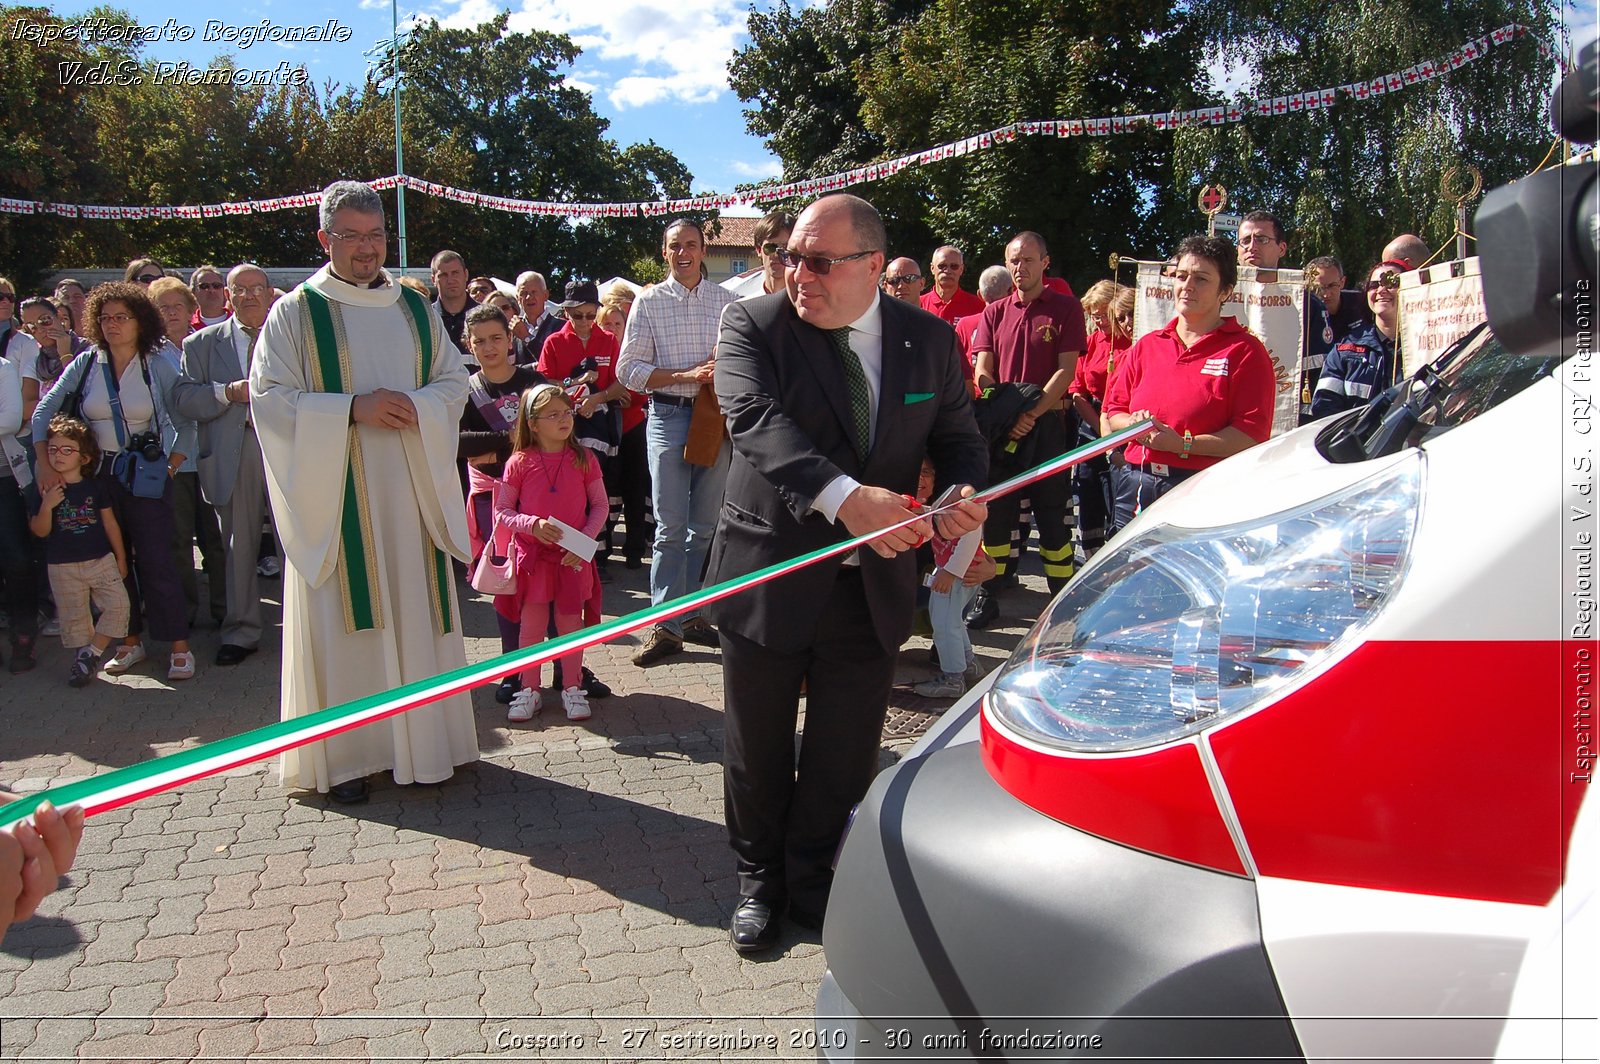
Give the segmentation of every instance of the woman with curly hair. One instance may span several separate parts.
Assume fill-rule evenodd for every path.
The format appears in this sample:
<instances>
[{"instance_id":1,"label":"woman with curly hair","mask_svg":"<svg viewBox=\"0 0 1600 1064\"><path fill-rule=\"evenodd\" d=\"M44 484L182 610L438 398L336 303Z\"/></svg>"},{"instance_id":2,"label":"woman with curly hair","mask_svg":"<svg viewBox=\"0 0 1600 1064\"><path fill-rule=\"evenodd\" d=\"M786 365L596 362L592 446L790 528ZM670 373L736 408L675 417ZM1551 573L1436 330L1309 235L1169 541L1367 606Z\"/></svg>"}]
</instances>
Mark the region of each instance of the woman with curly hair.
<instances>
[{"instance_id":1,"label":"woman with curly hair","mask_svg":"<svg viewBox=\"0 0 1600 1064\"><path fill-rule=\"evenodd\" d=\"M173 475L195 449L196 435L193 423L179 415L171 397L178 374L167 361L154 355L164 336L163 319L138 282L114 282L97 286L89 295L83 327L95 347L74 359L41 400L32 419L39 491L47 492L59 478L46 460L44 450L51 418L71 406L92 429L103 455L98 473L107 481L112 507L128 545L132 563L128 586L132 609L130 634L104 668L110 675L125 672L147 656L140 638L141 618L147 620L152 638L171 643L168 678L179 681L194 676L195 660L188 643L187 605L171 552L174 529ZM113 464L123 454L122 465L141 450L166 463L167 477L161 497L136 495L124 478L113 475Z\"/></svg>"}]
</instances>

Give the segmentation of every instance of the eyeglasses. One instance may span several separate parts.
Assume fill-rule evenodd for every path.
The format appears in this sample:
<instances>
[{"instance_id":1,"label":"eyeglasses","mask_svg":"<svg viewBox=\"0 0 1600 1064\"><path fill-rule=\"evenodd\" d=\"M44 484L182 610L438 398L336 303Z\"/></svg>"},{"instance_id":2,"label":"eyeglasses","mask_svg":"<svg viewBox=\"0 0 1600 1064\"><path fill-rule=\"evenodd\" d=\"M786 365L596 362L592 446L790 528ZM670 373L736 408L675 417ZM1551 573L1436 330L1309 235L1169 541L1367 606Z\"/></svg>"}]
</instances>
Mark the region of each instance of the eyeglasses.
<instances>
[{"instance_id":1,"label":"eyeglasses","mask_svg":"<svg viewBox=\"0 0 1600 1064\"><path fill-rule=\"evenodd\" d=\"M566 316L568 320L577 321L594 321L598 315L594 313L582 313L571 311L567 311Z\"/></svg>"},{"instance_id":2,"label":"eyeglasses","mask_svg":"<svg viewBox=\"0 0 1600 1064\"><path fill-rule=\"evenodd\" d=\"M39 318L30 323L26 321L22 322L22 328L27 331L31 332L51 328L55 323L55 319L47 315Z\"/></svg>"},{"instance_id":3,"label":"eyeglasses","mask_svg":"<svg viewBox=\"0 0 1600 1064\"><path fill-rule=\"evenodd\" d=\"M247 284L234 284L229 291L236 295L263 296L271 290L271 286L263 283Z\"/></svg>"},{"instance_id":4,"label":"eyeglasses","mask_svg":"<svg viewBox=\"0 0 1600 1064\"><path fill-rule=\"evenodd\" d=\"M1266 234L1253 234L1249 236L1241 238L1238 242L1240 246L1250 246L1280 243L1283 242L1276 237Z\"/></svg>"},{"instance_id":5,"label":"eyeglasses","mask_svg":"<svg viewBox=\"0 0 1600 1064\"><path fill-rule=\"evenodd\" d=\"M103 314L99 316L97 320L103 326L110 325L123 326L135 320L131 315L121 313L115 313L113 314Z\"/></svg>"},{"instance_id":6,"label":"eyeglasses","mask_svg":"<svg viewBox=\"0 0 1600 1064\"><path fill-rule=\"evenodd\" d=\"M934 265L935 271L940 273L947 272L958 271L963 268L964 263L938 263Z\"/></svg>"},{"instance_id":7,"label":"eyeglasses","mask_svg":"<svg viewBox=\"0 0 1600 1064\"><path fill-rule=\"evenodd\" d=\"M147 285L150 284L162 278L165 275L159 274L141 274L136 277L136 282Z\"/></svg>"},{"instance_id":8,"label":"eyeglasses","mask_svg":"<svg viewBox=\"0 0 1600 1064\"><path fill-rule=\"evenodd\" d=\"M1365 290L1369 292L1382 288L1391 290L1400 288L1400 275L1398 271L1386 271L1377 278L1366 281Z\"/></svg>"},{"instance_id":9,"label":"eyeglasses","mask_svg":"<svg viewBox=\"0 0 1600 1064\"><path fill-rule=\"evenodd\" d=\"M198 283L195 287L200 290L211 291L221 290L226 287L225 283L220 281L208 281Z\"/></svg>"},{"instance_id":10,"label":"eyeglasses","mask_svg":"<svg viewBox=\"0 0 1600 1064\"><path fill-rule=\"evenodd\" d=\"M0 291L0 301L8 301L15 302L16 298L15 293L10 291Z\"/></svg>"},{"instance_id":11,"label":"eyeglasses","mask_svg":"<svg viewBox=\"0 0 1600 1064\"><path fill-rule=\"evenodd\" d=\"M770 241L761 244L759 249L764 257L769 258L780 258L784 249L778 244Z\"/></svg>"},{"instance_id":12,"label":"eyeglasses","mask_svg":"<svg viewBox=\"0 0 1600 1064\"><path fill-rule=\"evenodd\" d=\"M52 456L61 455L65 456L70 455L76 455L80 453L80 448L75 445L47 445L46 450L47 454Z\"/></svg>"},{"instance_id":13,"label":"eyeglasses","mask_svg":"<svg viewBox=\"0 0 1600 1064\"><path fill-rule=\"evenodd\" d=\"M573 418L575 413L569 408L556 412L544 415L537 415L530 417L530 420L538 420L556 422Z\"/></svg>"},{"instance_id":14,"label":"eyeglasses","mask_svg":"<svg viewBox=\"0 0 1600 1064\"><path fill-rule=\"evenodd\" d=\"M820 276L828 274L834 266L847 262L862 259L875 253L870 249L835 258L830 258L818 255L804 255L784 249L777 253L784 266L789 269L797 269L803 264L813 273Z\"/></svg>"},{"instance_id":15,"label":"eyeglasses","mask_svg":"<svg viewBox=\"0 0 1600 1064\"><path fill-rule=\"evenodd\" d=\"M380 247L386 244L388 234L384 229L373 232L363 233L350 233L328 232L328 236L339 244L349 246L371 246Z\"/></svg>"},{"instance_id":16,"label":"eyeglasses","mask_svg":"<svg viewBox=\"0 0 1600 1064\"><path fill-rule=\"evenodd\" d=\"M920 282L924 278L919 274L910 274L893 277L886 277L885 283L892 286L898 286L911 283Z\"/></svg>"}]
</instances>

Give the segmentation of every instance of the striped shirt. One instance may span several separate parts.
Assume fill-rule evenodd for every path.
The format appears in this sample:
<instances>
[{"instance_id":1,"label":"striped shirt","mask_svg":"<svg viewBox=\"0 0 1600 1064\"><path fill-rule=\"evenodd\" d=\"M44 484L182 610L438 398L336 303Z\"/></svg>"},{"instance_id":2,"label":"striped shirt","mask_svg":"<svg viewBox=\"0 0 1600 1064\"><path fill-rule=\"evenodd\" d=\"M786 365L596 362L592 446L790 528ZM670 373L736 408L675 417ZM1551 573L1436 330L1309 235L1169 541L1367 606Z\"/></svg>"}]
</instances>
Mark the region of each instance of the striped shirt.
<instances>
[{"instance_id":1,"label":"striped shirt","mask_svg":"<svg viewBox=\"0 0 1600 1064\"><path fill-rule=\"evenodd\" d=\"M704 279L691 290L672 277L638 295L629 314L616 369L618 379L633 392L647 392L646 383L653 370L683 371L700 365L712 356L718 337L722 309L739 298L728 289ZM657 391L690 399L700 391L697 383L673 384Z\"/></svg>"}]
</instances>

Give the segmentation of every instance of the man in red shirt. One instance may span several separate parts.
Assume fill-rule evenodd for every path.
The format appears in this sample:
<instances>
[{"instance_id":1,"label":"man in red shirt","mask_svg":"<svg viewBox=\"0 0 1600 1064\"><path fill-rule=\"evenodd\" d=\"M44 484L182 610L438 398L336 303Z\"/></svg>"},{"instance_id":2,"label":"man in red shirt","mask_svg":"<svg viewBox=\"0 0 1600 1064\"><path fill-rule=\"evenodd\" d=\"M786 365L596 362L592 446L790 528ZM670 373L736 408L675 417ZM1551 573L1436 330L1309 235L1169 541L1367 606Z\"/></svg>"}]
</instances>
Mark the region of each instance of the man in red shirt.
<instances>
[{"instance_id":1,"label":"man in red shirt","mask_svg":"<svg viewBox=\"0 0 1600 1064\"><path fill-rule=\"evenodd\" d=\"M1021 414L1010 433L1019 442L1033 433L1040 433L1030 450L1033 465L1066 452L1076 432L1073 416L1063 402L1070 388L1078 356L1086 346L1084 314L1077 297L1048 290L1044 279L1050 260L1044 238L1027 230L1014 237L1006 247L1006 264L1015 292L985 307L973 339L976 386L981 390L1006 382L1036 385L1043 393L1034 406ZM1050 591L1058 591L1074 572L1069 505L1072 497L1069 477L1064 472L1030 487L1029 491L1041 546L1040 551ZM1018 515L1018 498L1014 493L993 503L984 530L984 550L996 561L997 575L1005 575L1010 555L1011 534ZM981 628L999 613L996 604L979 589L984 600L968 611L974 625ZM995 480L1019 471L997 467L993 471Z\"/></svg>"},{"instance_id":2,"label":"man in red shirt","mask_svg":"<svg viewBox=\"0 0 1600 1064\"><path fill-rule=\"evenodd\" d=\"M932 290L921 296L920 306L954 326L959 318L983 313L984 300L958 287L964 268L964 258L961 251L954 246L946 245L937 249L932 256L931 264L934 286Z\"/></svg>"}]
</instances>

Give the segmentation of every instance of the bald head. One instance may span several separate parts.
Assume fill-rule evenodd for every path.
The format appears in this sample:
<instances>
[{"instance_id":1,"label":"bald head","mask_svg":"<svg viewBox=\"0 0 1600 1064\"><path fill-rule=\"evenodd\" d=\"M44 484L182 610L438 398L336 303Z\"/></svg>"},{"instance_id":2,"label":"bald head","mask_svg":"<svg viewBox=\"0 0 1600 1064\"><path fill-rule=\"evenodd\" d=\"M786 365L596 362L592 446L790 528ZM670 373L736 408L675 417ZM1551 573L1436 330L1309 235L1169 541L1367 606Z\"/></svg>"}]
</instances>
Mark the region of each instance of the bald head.
<instances>
[{"instance_id":1,"label":"bald head","mask_svg":"<svg viewBox=\"0 0 1600 1064\"><path fill-rule=\"evenodd\" d=\"M877 281L883 270L886 236L881 218L869 202L849 194L836 194L817 200L801 213L790 236L789 251L805 259L832 260L824 272L813 268L806 260L785 270L786 287L799 318L819 328L830 329L848 325L861 317L878 297Z\"/></svg>"},{"instance_id":2,"label":"bald head","mask_svg":"<svg viewBox=\"0 0 1600 1064\"><path fill-rule=\"evenodd\" d=\"M1393 239L1384 249L1382 259L1386 261L1405 262L1409 268L1414 270L1419 268L1432 256L1429 247L1421 238L1413 234L1403 234Z\"/></svg>"},{"instance_id":3,"label":"bald head","mask_svg":"<svg viewBox=\"0 0 1600 1064\"><path fill-rule=\"evenodd\" d=\"M926 282L920 272L920 268L915 260L907 257L894 259L885 270L884 289L887 294L912 304L918 304Z\"/></svg>"}]
</instances>

